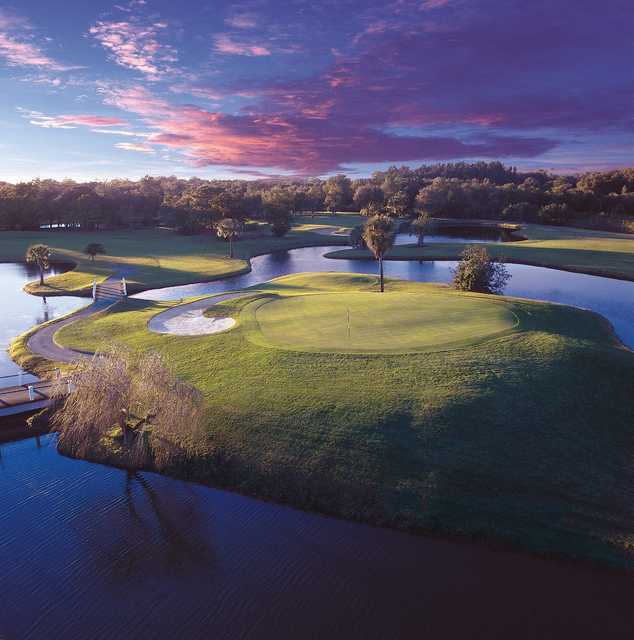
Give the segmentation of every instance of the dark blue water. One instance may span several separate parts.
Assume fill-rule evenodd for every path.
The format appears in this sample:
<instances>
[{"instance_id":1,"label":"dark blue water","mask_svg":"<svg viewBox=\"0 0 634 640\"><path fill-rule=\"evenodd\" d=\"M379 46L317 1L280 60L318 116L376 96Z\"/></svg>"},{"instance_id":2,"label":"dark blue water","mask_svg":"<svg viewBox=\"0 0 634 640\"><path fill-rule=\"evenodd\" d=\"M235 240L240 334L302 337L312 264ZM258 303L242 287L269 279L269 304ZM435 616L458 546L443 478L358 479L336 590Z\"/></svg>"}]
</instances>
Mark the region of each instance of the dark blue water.
<instances>
[{"instance_id":1,"label":"dark blue water","mask_svg":"<svg viewBox=\"0 0 634 640\"><path fill-rule=\"evenodd\" d=\"M567 563L485 549L476 545L423 538L305 513L233 494L148 473L134 474L59 456L52 436L0 446L0 636L5 640L97 639L130 638L147 639L326 638L331 639L510 638L514 640L554 638L630 638L634 618L634 578Z\"/></svg>"},{"instance_id":2,"label":"dark blue water","mask_svg":"<svg viewBox=\"0 0 634 640\"><path fill-rule=\"evenodd\" d=\"M611 322L622 341L634 349L634 282L630 282L533 266L509 264L508 268L512 277L505 291L507 295L516 296L577 306L600 313ZM372 260L336 260L325 258L324 254L342 247L312 247L264 255L252 259L252 271L245 275L214 282L159 289L142 293L138 297L159 300L173 300L193 296L218 293L250 286L287 274L311 271L363 273L376 273L377 263ZM449 283L452 277L451 270L457 263L448 261L423 262L411 261L385 261L386 276L424 282Z\"/></svg>"}]
</instances>

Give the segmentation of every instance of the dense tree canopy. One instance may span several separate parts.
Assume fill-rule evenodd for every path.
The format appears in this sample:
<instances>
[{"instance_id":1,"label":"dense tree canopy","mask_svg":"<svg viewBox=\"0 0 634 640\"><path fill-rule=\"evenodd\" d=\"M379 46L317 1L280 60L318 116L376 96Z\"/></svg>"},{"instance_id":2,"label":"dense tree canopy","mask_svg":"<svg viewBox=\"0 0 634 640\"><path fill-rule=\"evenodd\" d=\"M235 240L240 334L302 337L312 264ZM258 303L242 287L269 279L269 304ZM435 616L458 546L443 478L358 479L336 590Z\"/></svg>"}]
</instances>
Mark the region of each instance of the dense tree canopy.
<instances>
[{"instance_id":1,"label":"dense tree canopy","mask_svg":"<svg viewBox=\"0 0 634 640\"><path fill-rule=\"evenodd\" d=\"M267 220L280 231L288 225L288 217L296 212L339 211L361 211L371 216L383 210L392 217L415 218L422 211L433 216L476 219L481 218L589 226L618 230L634 230L634 168L572 176L558 176L543 172L521 173L498 162L439 164L415 168L392 167L366 178L352 180L342 174L325 179L222 180L180 179L173 177L146 177L138 181L120 180L82 183L41 179L15 184L0 182L0 229L31 230L42 228L59 229L85 229L130 228L166 225L187 233L214 232L219 221L228 218L243 221L247 218Z\"/></svg>"}]
</instances>

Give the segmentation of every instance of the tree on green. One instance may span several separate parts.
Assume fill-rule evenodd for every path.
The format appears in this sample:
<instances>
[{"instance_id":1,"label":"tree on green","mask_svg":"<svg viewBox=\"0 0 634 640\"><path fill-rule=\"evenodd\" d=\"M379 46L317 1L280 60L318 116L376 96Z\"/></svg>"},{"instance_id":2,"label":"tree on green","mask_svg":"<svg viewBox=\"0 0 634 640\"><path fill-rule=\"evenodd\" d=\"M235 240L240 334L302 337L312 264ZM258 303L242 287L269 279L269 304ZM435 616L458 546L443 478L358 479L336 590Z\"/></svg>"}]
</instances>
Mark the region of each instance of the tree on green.
<instances>
[{"instance_id":1,"label":"tree on green","mask_svg":"<svg viewBox=\"0 0 634 640\"><path fill-rule=\"evenodd\" d=\"M48 269L50 265L50 249L47 245L41 244L36 244L28 247L25 258L27 263L35 264L39 268L40 276L40 285L44 285L44 271Z\"/></svg>"},{"instance_id":2,"label":"tree on green","mask_svg":"<svg viewBox=\"0 0 634 640\"><path fill-rule=\"evenodd\" d=\"M241 229L241 224L238 220L231 218L224 218L217 223L216 229L218 237L229 241L229 257L234 258L233 241L239 237Z\"/></svg>"},{"instance_id":3,"label":"tree on green","mask_svg":"<svg viewBox=\"0 0 634 640\"><path fill-rule=\"evenodd\" d=\"M431 218L427 212L421 211L416 219L410 224L410 235L415 235L417 238L417 246L422 247L424 243L424 237L430 225Z\"/></svg>"},{"instance_id":4,"label":"tree on green","mask_svg":"<svg viewBox=\"0 0 634 640\"><path fill-rule=\"evenodd\" d=\"M380 291L384 292L384 268L383 264L384 258L387 253L392 247L394 243L395 228L394 223L391 218L382 214L371 216L366 225L363 235L363 239L368 248L379 262L380 278Z\"/></svg>"},{"instance_id":5,"label":"tree on green","mask_svg":"<svg viewBox=\"0 0 634 640\"><path fill-rule=\"evenodd\" d=\"M96 255L101 254L105 254L106 250L102 244L93 242L86 245L83 251L86 255L90 256L91 260L94 261Z\"/></svg>"},{"instance_id":6,"label":"tree on green","mask_svg":"<svg viewBox=\"0 0 634 640\"><path fill-rule=\"evenodd\" d=\"M471 245L464 250L456 269L452 269L453 277L453 285L457 290L498 294L502 292L511 276L506 267L501 261L491 257L485 247L477 245Z\"/></svg>"}]
</instances>

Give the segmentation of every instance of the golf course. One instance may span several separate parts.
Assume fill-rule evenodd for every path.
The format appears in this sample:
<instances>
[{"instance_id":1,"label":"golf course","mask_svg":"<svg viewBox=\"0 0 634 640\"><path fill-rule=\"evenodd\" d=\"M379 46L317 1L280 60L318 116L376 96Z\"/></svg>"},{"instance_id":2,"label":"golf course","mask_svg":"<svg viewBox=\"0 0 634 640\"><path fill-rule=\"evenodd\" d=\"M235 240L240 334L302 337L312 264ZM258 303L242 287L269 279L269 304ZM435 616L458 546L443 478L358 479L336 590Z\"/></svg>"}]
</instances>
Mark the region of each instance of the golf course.
<instances>
[{"instance_id":1,"label":"golf course","mask_svg":"<svg viewBox=\"0 0 634 640\"><path fill-rule=\"evenodd\" d=\"M340 213L335 215L295 215L288 235L279 238L272 236L266 224L259 225L262 230L246 234L235 242L235 258L228 258L228 244L213 234L187 236L165 229L136 230L132 232L114 231L84 232L19 231L5 232L0 236L0 262L21 262L29 245L43 243L51 248L51 261L75 265L72 270L46 279L44 286L35 281L27 286L28 292L37 295L90 295L93 279L99 283L111 276L126 277L130 293L161 287L216 280L249 271L249 258L259 255L301 247L332 245L344 245L341 250L329 253L329 258L368 259L367 250L346 248L350 231L366 221L366 217L352 213ZM634 281L634 240L631 235L573 228L525 224L518 233L525 241L486 244L490 254L514 263L543 266ZM411 244L396 245L385 258L395 260L456 260L464 249L464 242L429 243L418 248L412 235ZM82 251L89 243L100 243L107 252L92 259ZM433 225L428 233L435 233ZM459 226L460 220L451 222Z\"/></svg>"},{"instance_id":2,"label":"golf course","mask_svg":"<svg viewBox=\"0 0 634 640\"><path fill-rule=\"evenodd\" d=\"M167 473L342 517L428 533L465 536L538 553L571 556L619 567L634 567L628 524L632 519L634 433L630 430L634 356L616 339L609 324L598 315L570 307L496 296L457 292L445 286L388 279L385 294L379 294L376 276L315 273L282 277L215 302L213 297L195 302L212 318L233 318L236 324L219 334L190 336L159 334L147 329L151 319L179 304L129 298L112 308L63 327L54 337L59 346L94 352L114 342L142 352L154 349L164 355L180 378L202 391L205 411L204 435L180 444L188 451L187 461ZM105 441L93 459L117 464L117 456Z\"/></svg>"}]
</instances>

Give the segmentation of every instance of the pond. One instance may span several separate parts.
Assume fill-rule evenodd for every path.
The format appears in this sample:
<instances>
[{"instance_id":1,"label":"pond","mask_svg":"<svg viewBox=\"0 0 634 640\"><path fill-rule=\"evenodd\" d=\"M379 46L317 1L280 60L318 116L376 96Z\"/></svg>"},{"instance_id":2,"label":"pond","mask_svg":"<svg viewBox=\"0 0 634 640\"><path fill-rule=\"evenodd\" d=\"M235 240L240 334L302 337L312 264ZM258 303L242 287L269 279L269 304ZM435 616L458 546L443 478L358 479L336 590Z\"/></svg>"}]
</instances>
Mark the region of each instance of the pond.
<instances>
[{"instance_id":1,"label":"pond","mask_svg":"<svg viewBox=\"0 0 634 640\"><path fill-rule=\"evenodd\" d=\"M425 235L424 241L426 244L447 243L475 244L482 243L506 243L519 241L523 239L520 235L511 230L501 228L494 225L481 225L465 222L444 223L430 229L430 233ZM406 232L398 232L395 237L395 245L416 244L417 237Z\"/></svg>"},{"instance_id":2,"label":"pond","mask_svg":"<svg viewBox=\"0 0 634 640\"><path fill-rule=\"evenodd\" d=\"M61 316L88 304L89 300L76 297L51 297L43 298L27 294L21 289L25 284L39 278L39 270L33 265L13 263L0 263L0 281L3 287L4 299L4 309L1 316L0 327L0 377L18 373L20 369L10 358L6 351L13 338L29 329L33 326ZM53 265L46 275L53 275L67 271L73 266ZM16 381L9 380L9 384Z\"/></svg>"},{"instance_id":3,"label":"pond","mask_svg":"<svg viewBox=\"0 0 634 640\"><path fill-rule=\"evenodd\" d=\"M541 638L630 637L634 616L634 578L589 567L488 549L476 545L420 537L328 518L149 473L130 475L124 471L62 457L56 451L53 436L0 446L0 566L0 637L13 640L145 638L151 639L320 638L338 639L509 638L516 640Z\"/></svg>"}]
</instances>

